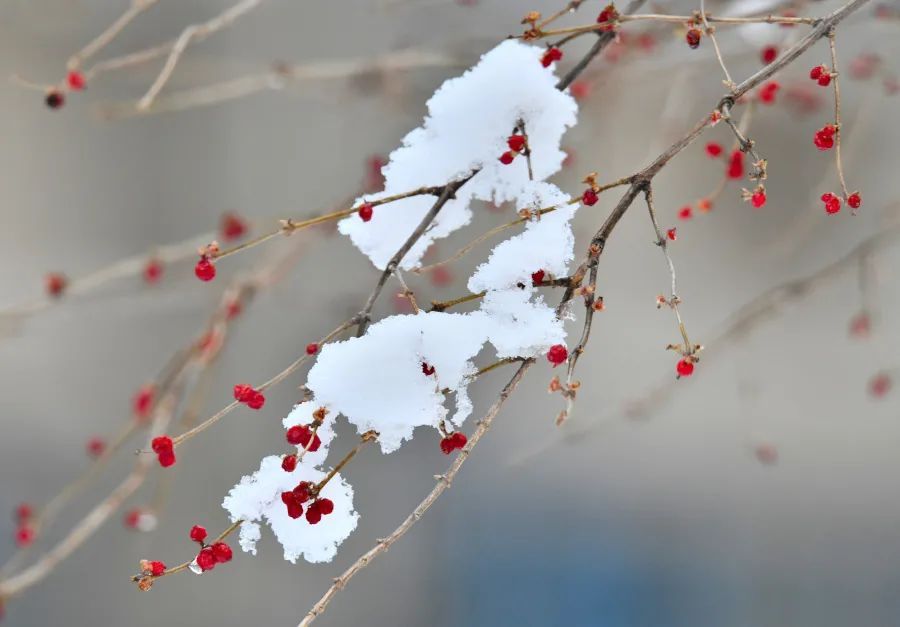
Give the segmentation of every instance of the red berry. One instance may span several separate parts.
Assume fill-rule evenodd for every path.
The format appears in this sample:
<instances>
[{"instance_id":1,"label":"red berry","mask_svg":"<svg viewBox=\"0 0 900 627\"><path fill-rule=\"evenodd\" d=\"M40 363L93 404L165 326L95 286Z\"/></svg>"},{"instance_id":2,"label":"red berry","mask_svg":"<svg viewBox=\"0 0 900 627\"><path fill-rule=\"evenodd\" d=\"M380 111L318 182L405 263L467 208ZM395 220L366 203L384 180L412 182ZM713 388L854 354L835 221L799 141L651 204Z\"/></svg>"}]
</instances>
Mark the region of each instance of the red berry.
<instances>
[{"instance_id":1,"label":"red berry","mask_svg":"<svg viewBox=\"0 0 900 627\"><path fill-rule=\"evenodd\" d=\"M238 402L245 403L249 402L252 398L255 392L252 386L245 384L236 384L233 388L233 396Z\"/></svg>"},{"instance_id":2,"label":"red berry","mask_svg":"<svg viewBox=\"0 0 900 627\"><path fill-rule=\"evenodd\" d=\"M536 271L531 274L532 284L534 286L539 286L543 281L545 277L545 271L542 269Z\"/></svg>"},{"instance_id":3,"label":"red berry","mask_svg":"<svg viewBox=\"0 0 900 627\"><path fill-rule=\"evenodd\" d=\"M334 504L330 499L326 498L321 498L316 502L318 502L320 511L324 515L328 515L332 513L334 509Z\"/></svg>"},{"instance_id":4,"label":"red berry","mask_svg":"<svg viewBox=\"0 0 900 627\"><path fill-rule=\"evenodd\" d=\"M858 209L861 205L861 197L859 192L853 192L848 196L847 200L847 204L853 209Z\"/></svg>"},{"instance_id":5,"label":"red berry","mask_svg":"<svg viewBox=\"0 0 900 627\"><path fill-rule=\"evenodd\" d=\"M204 547L198 554L195 561L202 571L212 570L215 566L217 562L216 555L211 547Z\"/></svg>"},{"instance_id":6,"label":"red berry","mask_svg":"<svg viewBox=\"0 0 900 627\"><path fill-rule=\"evenodd\" d=\"M813 67L810 71L809 76L810 80L817 80L821 77L823 73L827 72L827 68L823 65Z\"/></svg>"},{"instance_id":7,"label":"red berry","mask_svg":"<svg viewBox=\"0 0 900 627\"><path fill-rule=\"evenodd\" d=\"M826 213L833 214L840 212L842 201L839 197L829 192L827 192L821 196L821 200L824 202Z\"/></svg>"},{"instance_id":8,"label":"red berry","mask_svg":"<svg viewBox=\"0 0 900 627\"><path fill-rule=\"evenodd\" d=\"M758 92L760 101L765 104L770 104L774 103L777 92L780 88L780 84L776 81L770 81L763 85Z\"/></svg>"},{"instance_id":9,"label":"red berry","mask_svg":"<svg viewBox=\"0 0 900 627\"><path fill-rule=\"evenodd\" d=\"M766 204L767 198L766 194L764 190L756 190L751 197L751 203L754 208L759 208Z\"/></svg>"},{"instance_id":10,"label":"red berry","mask_svg":"<svg viewBox=\"0 0 900 627\"><path fill-rule=\"evenodd\" d=\"M435 369L432 365L431 367L427 362L422 362L422 371L425 376L430 376L434 374L435 373Z\"/></svg>"},{"instance_id":11,"label":"red berry","mask_svg":"<svg viewBox=\"0 0 900 627\"><path fill-rule=\"evenodd\" d=\"M35 540L35 530L30 526L26 524L18 527L15 536L16 546L23 547L30 545Z\"/></svg>"},{"instance_id":12,"label":"red berry","mask_svg":"<svg viewBox=\"0 0 900 627\"><path fill-rule=\"evenodd\" d=\"M165 451L169 451L173 450L173 440L168 436L162 435L154 438L151 442L151 448L155 453L159 454Z\"/></svg>"},{"instance_id":13,"label":"red berry","mask_svg":"<svg viewBox=\"0 0 900 627\"><path fill-rule=\"evenodd\" d=\"M559 61L563 58L563 54L562 50L556 47L551 47L544 53L541 59L541 63L544 68L549 67L549 65L555 61Z\"/></svg>"},{"instance_id":14,"label":"red berry","mask_svg":"<svg viewBox=\"0 0 900 627\"><path fill-rule=\"evenodd\" d=\"M28 503L23 502L19 504L16 508L15 513L15 519L20 523L29 519L33 516L33 507Z\"/></svg>"},{"instance_id":15,"label":"red berry","mask_svg":"<svg viewBox=\"0 0 900 627\"><path fill-rule=\"evenodd\" d=\"M695 49L699 47L701 39L702 34L700 30L696 28L692 28L687 31L686 36L686 41L691 49Z\"/></svg>"},{"instance_id":16,"label":"red berry","mask_svg":"<svg viewBox=\"0 0 900 627\"><path fill-rule=\"evenodd\" d=\"M584 80L577 80L572 83L570 87L570 93L577 102L585 99L591 94L591 83Z\"/></svg>"},{"instance_id":17,"label":"red berry","mask_svg":"<svg viewBox=\"0 0 900 627\"><path fill-rule=\"evenodd\" d=\"M176 463L176 457L173 450L167 450L158 454L158 460L162 468L168 468Z\"/></svg>"},{"instance_id":18,"label":"red berry","mask_svg":"<svg viewBox=\"0 0 900 627\"><path fill-rule=\"evenodd\" d=\"M155 388L152 384L148 384L141 387L134 396L132 404L134 414L136 418L141 419L147 418L152 408L155 392Z\"/></svg>"},{"instance_id":19,"label":"red berry","mask_svg":"<svg viewBox=\"0 0 900 627\"><path fill-rule=\"evenodd\" d=\"M744 175L744 153L739 150L734 150L730 156L729 163L726 174L731 179L741 179Z\"/></svg>"},{"instance_id":20,"label":"red berry","mask_svg":"<svg viewBox=\"0 0 900 627\"><path fill-rule=\"evenodd\" d=\"M65 96L60 92L54 90L49 92L45 97L45 103L48 108L53 109L58 109L62 107L65 103Z\"/></svg>"},{"instance_id":21,"label":"red berry","mask_svg":"<svg viewBox=\"0 0 900 627\"><path fill-rule=\"evenodd\" d=\"M591 188L587 188L584 192L582 196L582 201L585 205L592 206L598 202L598 194Z\"/></svg>"},{"instance_id":22,"label":"red berry","mask_svg":"<svg viewBox=\"0 0 900 627\"><path fill-rule=\"evenodd\" d=\"M677 231L676 227L671 227L673 228L668 229L666 233L668 239L674 242L677 238Z\"/></svg>"},{"instance_id":23,"label":"red berry","mask_svg":"<svg viewBox=\"0 0 900 627\"><path fill-rule=\"evenodd\" d=\"M292 519L296 519L302 516L304 511L302 505L299 503L291 501L293 502L287 504L287 513Z\"/></svg>"},{"instance_id":24,"label":"red berry","mask_svg":"<svg viewBox=\"0 0 900 627\"><path fill-rule=\"evenodd\" d=\"M771 45L764 47L761 52L761 59L762 63L767 65L773 62L777 58L778 54L778 47Z\"/></svg>"},{"instance_id":25,"label":"red berry","mask_svg":"<svg viewBox=\"0 0 900 627\"><path fill-rule=\"evenodd\" d=\"M50 273L45 276L45 289L49 296L54 297L60 297L67 287L68 281L64 275L60 273Z\"/></svg>"},{"instance_id":26,"label":"red berry","mask_svg":"<svg viewBox=\"0 0 900 627\"><path fill-rule=\"evenodd\" d=\"M151 561L149 564L149 574L155 577L161 576L166 570L166 566L163 562L159 561Z\"/></svg>"},{"instance_id":27,"label":"red berry","mask_svg":"<svg viewBox=\"0 0 900 627\"><path fill-rule=\"evenodd\" d=\"M69 88L75 91L79 91L85 89L86 82L83 74L77 71L70 71L67 76L67 81Z\"/></svg>"},{"instance_id":28,"label":"red berry","mask_svg":"<svg viewBox=\"0 0 900 627\"><path fill-rule=\"evenodd\" d=\"M525 137L522 135L515 134L510 136L507 140L507 144L511 151L516 152L522 152L525 146Z\"/></svg>"},{"instance_id":29,"label":"red berry","mask_svg":"<svg viewBox=\"0 0 900 627\"><path fill-rule=\"evenodd\" d=\"M319 501L315 501L307 507L305 516L308 523L313 525L319 523L322 517L322 513L319 505Z\"/></svg>"},{"instance_id":30,"label":"red berry","mask_svg":"<svg viewBox=\"0 0 900 627\"><path fill-rule=\"evenodd\" d=\"M869 316L866 312L861 312L852 319L849 326L849 332L852 337L863 338L868 336L871 330L871 320Z\"/></svg>"},{"instance_id":31,"label":"red berry","mask_svg":"<svg viewBox=\"0 0 900 627\"><path fill-rule=\"evenodd\" d=\"M189 532L189 536L191 540L202 544L205 540L207 536L207 530L203 527L198 525L194 525Z\"/></svg>"},{"instance_id":32,"label":"red berry","mask_svg":"<svg viewBox=\"0 0 900 627\"><path fill-rule=\"evenodd\" d=\"M138 528L142 514L141 509L130 509L123 517L123 523L126 528L135 530Z\"/></svg>"},{"instance_id":33,"label":"red berry","mask_svg":"<svg viewBox=\"0 0 900 627\"><path fill-rule=\"evenodd\" d=\"M373 215L374 206L370 203L365 203L360 206L357 213L363 222L367 222L371 220Z\"/></svg>"},{"instance_id":34,"label":"red berry","mask_svg":"<svg viewBox=\"0 0 900 627\"><path fill-rule=\"evenodd\" d=\"M241 217L234 213L229 212L222 215L220 226L220 232L223 240L230 241L238 239L244 236L248 230L248 225Z\"/></svg>"},{"instance_id":35,"label":"red berry","mask_svg":"<svg viewBox=\"0 0 900 627\"><path fill-rule=\"evenodd\" d=\"M718 143L714 142L710 142L706 144L705 149L709 156L715 158L721 155L723 151L723 147Z\"/></svg>"},{"instance_id":36,"label":"red berry","mask_svg":"<svg viewBox=\"0 0 900 627\"><path fill-rule=\"evenodd\" d=\"M284 457L282 461L282 469L287 472L292 472L296 469L297 463L297 456L292 454Z\"/></svg>"},{"instance_id":37,"label":"red berry","mask_svg":"<svg viewBox=\"0 0 900 627\"><path fill-rule=\"evenodd\" d=\"M100 457L104 452L106 448L106 443L104 439L99 437L94 437L89 439L86 446L87 452L89 456L96 458Z\"/></svg>"},{"instance_id":38,"label":"red berry","mask_svg":"<svg viewBox=\"0 0 900 627\"><path fill-rule=\"evenodd\" d=\"M266 400L264 395L260 392L254 390L254 393L250 400L247 402L247 406L252 409L257 410L261 409L264 405Z\"/></svg>"},{"instance_id":39,"label":"red berry","mask_svg":"<svg viewBox=\"0 0 900 627\"><path fill-rule=\"evenodd\" d=\"M161 279L163 272L163 266L162 262L156 259L151 259L147 261L143 270L143 277L146 283L151 284L155 284Z\"/></svg>"},{"instance_id":40,"label":"red berry","mask_svg":"<svg viewBox=\"0 0 900 627\"><path fill-rule=\"evenodd\" d=\"M225 563L231 561L233 556L233 552L231 548L227 543L219 541L214 543L211 548L218 563Z\"/></svg>"},{"instance_id":41,"label":"red berry","mask_svg":"<svg viewBox=\"0 0 900 627\"><path fill-rule=\"evenodd\" d=\"M499 160L502 164L507 165L511 164L513 162L515 155L512 151L505 151L499 158Z\"/></svg>"},{"instance_id":42,"label":"red berry","mask_svg":"<svg viewBox=\"0 0 900 627\"><path fill-rule=\"evenodd\" d=\"M597 18L597 23L602 24L609 22L613 22L619 18L619 13L613 4L609 4L601 10ZM614 30L616 24L605 24L601 31L609 31Z\"/></svg>"},{"instance_id":43,"label":"red berry","mask_svg":"<svg viewBox=\"0 0 900 627\"><path fill-rule=\"evenodd\" d=\"M826 71L819 77L817 81L818 85L825 87L829 85L832 79L832 75Z\"/></svg>"},{"instance_id":44,"label":"red berry","mask_svg":"<svg viewBox=\"0 0 900 627\"><path fill-rule=\"evenodd\" d=\"M310 496L311 483L307 481L302 481L295 487L291 493L293 500L298 503L303 503L309 500Z\"/></svg>"},{"instance_id":45,"label":"red berry","mask_svg":"<svg viewBox=\"0 0 900 627\"><path fill-rule=\"evenodd\" d=\"M313 355L318 352L319 347L317 343L311 343L306 346L306 353L309 355Z\"/></svg>"},{"instance_id":46,"label":"red berry","mask_svg":"<svg viewBox=\"0 0 900 627\"><path fill-rule=\"evenodd\" d=\"M891 387L892 382L888 374L884 373L880 373L873 377L869 383L869 391L872 396L876 398L884 397L887 394Z\"/></svg>"},{"instance_id":47,"label":"red berry","mask_svg":"<svg viewBox=\"0 0 900 627\"><path fill-rule=\"evenodd\" d=\"M677 363L676 368L677 375L680 377L686 377L691 376L694 370L694 365L692 361L688 359L682 359Z\"/></svg>"},{"instance_id":48,"label":"red berry","mask_svg":"<svg viewBox=\"0 0 900 627\"><path fill-rule=\"evenodd\" d=\"M231 320L237 317L242 311L242 305L239 299L235 299L229 301L226 306L226 319Z\"/></svg>"},{"instance_id":49,"label":"red berry","mask_svg":"<svg viewBox=\"0 0 900 627\"><path fill-rule=\"evenodd\" d=\"M567 348L561 344L557 344L552 346L551 346L547 353L547 359L555 367L567 360L568 356Z\"/></svg>"},{"instance_id":50,"label":"red berry","mask_svg":"<svg viewBox=\"0 0 900 627\"><path fill-rule=\"evenodd\" d=\"M681 208L678 213L678 217L683 220L690 220L693 216L693 212L691 206L686 206Z\"/></svg>"},{"instance_id":51,"label":"red berry","mask_svg":"<svg viewBox=\"0 0 900 627\"><path fill-rule=\"evenodd\" d=\"M305 425L296 425L287 430L286 434L286 438L289 443L296 446L300 446L312 452L317 451L321 445L321 441L318 435L313 435L310 429ZM310 444L310 438L312 438L312 443Z\"/></svg>"},{"instance_id":52,"label":"red berry","mask_svg":"<svg viewBox=\"0 0 900 627\"><path fill-rule=\"evenodd\" d=\"M216 270L215 266L206 255L202 255L197 263L195 267L195 274L199 280L206 282L211 281L216 277Z\"/></svg>"}]
</instances>

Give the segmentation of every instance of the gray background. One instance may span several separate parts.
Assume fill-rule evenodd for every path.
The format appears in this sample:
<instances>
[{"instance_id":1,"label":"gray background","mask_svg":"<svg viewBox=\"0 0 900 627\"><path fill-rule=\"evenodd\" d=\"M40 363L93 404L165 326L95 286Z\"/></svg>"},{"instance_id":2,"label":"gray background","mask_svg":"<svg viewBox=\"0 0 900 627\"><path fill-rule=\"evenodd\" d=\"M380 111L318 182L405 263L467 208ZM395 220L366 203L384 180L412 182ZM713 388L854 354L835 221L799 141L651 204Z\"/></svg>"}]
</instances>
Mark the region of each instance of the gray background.
<instances>
[{"instance_id":1,"label":"gray background","mask_svg":"<svg viewBox=\"0 0 900 627\"><path fill-rule=\"evenodd\" d=\"M760 325L742 342L710 353L663 407L642 422L623 417L624 405L673 379L674 358L662 348L678 337L670 314L653 306L669 279L642 207L637 203L616 232L601 263L599 288L609 308L596 318L591 348L579 366L583 386L576 415L562 430L553 425L559 400L544 393L552 371L535 367L452 488L410 534L350 584L320 621L322 625L886 625L899 623L900 549L896 395L874 402L865 392L872 374L898 365L896 250L877 255L876 332L864 343L847 338L847 322L860 306L854 268ZM313 81L211 108L111 123L98 120L91 107L103 101L139 97L159 68L155 65L103 77L59 112L46 111L38 93L0 83L0 281L3 303L13 304L39 294L43 273L58 268L75 277L132 253L208 231L227 208L267 221L329 207L357 190L368 155L389 152L422 117L425 99L454 70L416 70L387 82ZM257 558L242 555L206 577L169 577L142 595L127 581L142 556L177 564L193 550L185 534L197 522L217 531L228 523L219 505L227 489L281 443L280 421L296 398L297 376L271 393L262 413L238 411L189 445L160 528L147 536L124 531L117 516L51 576L8 607L9 625L295 625L336 574L407 515L446 465L434 438L422 437L388 458L367 452L348 470L362 522L331 564L291 566L266 530ZM86 465L82 445L90 434L112 432L127 418L132 391L161 367L172 350L196 334L225 281L200 286L182 263L154 290L130 279L40 314L0 344L0 512L10 512L19 500L45 501ZM680 226L674 252L689 331L699 343L711 338L730 314L765 288L820 268L887 223L884 208L897 199L897 97L884 97L878 84L846 81L847 175L866 203L859 217L823 215L818 195L837 188L830 155L815 152L809 138L830 116L828 105L807 117L783 105L759 110L751 134L770 163L769 204L757 212L742 202L733 184L710 214ZM270 1L227 31L189 50L169 90L260 71L275 59L300 62L365 57L411 45L460 55L467 63L511 31L530 8L552 11L560 3L484 1L473 7L429 0L313 2ZM598 62L590 75L594 90L565 141L577 159L556 181L571 192L589 169L609 181L643 165L715 103L723 89L708 41L695 53L666 33L656 55L636 54L620 65ZM234 382L270 377L363 300L377 273L344 239L329 238L315 245L286 281L254 303L227 349L207 409L222 407ZM95 0L6 0L0 4L0 76L18 72L36 80L57 80L67 58L120 13L127 3ZM661 174L655 191L663 225L675 224L676 209L717 185L722 168L706 159L698 142ZM101 56L120 54L162 41L222 10L223 1L160 2ZM872 23L870 8L840 32L841 59L875 48L897 72L897 23ZM742 78L758 68L757 49L729 30L721 39L731 69ZM101 484L69 506L52 539L82 515L132 462L126 452ZM460 295L478 252L453 267L454 284L441 288L414 281L421 300ZM611 192L576 219L580 250L618 196ZM480 209L475 224L439 250L444 256L478 232L510 218ZM827 60L827 47L818 44L782 80L806 87L808 67ZM480 409L486 408L506 375L496 372L472 388ZM764 441L778 445L781 461L771 468L756 461L752 447ZM0 558L12 553L12 521L0 515ZM250 254L221 266L223 279L253 258ZM589 2L571 24L587 23L598 8ZM661 2L666 11L690 11L693 4ZM821 1L802 10L814 15L836 5ZM722 125L707 137L729 142Z\"/></svg>"}]
</instances>

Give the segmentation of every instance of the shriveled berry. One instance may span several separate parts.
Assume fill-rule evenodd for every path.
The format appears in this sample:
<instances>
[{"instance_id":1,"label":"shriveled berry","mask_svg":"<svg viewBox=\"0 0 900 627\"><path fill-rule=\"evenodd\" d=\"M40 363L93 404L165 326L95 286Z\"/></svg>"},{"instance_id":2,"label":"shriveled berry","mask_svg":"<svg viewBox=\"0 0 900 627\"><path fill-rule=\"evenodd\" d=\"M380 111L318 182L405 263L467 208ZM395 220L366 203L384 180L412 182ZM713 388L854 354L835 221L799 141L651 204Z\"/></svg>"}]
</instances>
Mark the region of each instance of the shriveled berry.
<instances>
[{"instance_id":1,"label":"shriveled berry","mask_svg":"<svg viewBox=\"0 0 900 627\"><path fill-rule=\"evenodd\" d=\"M692 28L687 31L685 38L687 43L691 49L695 49L699 47L701 39L702 34L700 30L696 28Z\"/></svg>"},{"instance_id":2,"label":"shriveled berry","mask_svg":"<svg viewBox=\"0 0 900 627\"><path fill-rule=\"evenodd\" d=\"M201 571L208 571L213 569L217 562L216 555L211 547L204 547L198 554L196 558L197 565L200 567Z\"/></svg>"},{"instance_id":3,"label":"shriveled berry","mask_svg":"<svg viewBox=\"0 0 900 627\"><path fill-rule=\"evenodd\" d=\"M225 563L231 561L233 556L233 552L231 548L227 543L219 541L214 543L211 547L215 557L218 563Z\"/></svg>"},{"instance_id":4,"label":"shriveled berry","mask_svg":"<svg viewBox=\"0 0 900 627\"><path fill-rule=\"evenodd\" d=\"M514 161L515 153L511 151L505 151L499 158L499 160L502 164L507 165L511 164Z\"/></svg>"},{"instance_id":5,"label":"shriveled berry","mask_svg":"<svg viewBox=\"0 0 900 627\"><path fill-rule=\"evenodd\" d=\"M189 532L189 536L191 540L199 543L203 543L208 535L207 531L204 527L199 525L194 525Z\"/></svg>"},{"instance_id":6,"label":"shriveled berry","mask_svg":"<svg viewBox=\"0 0 900 627\"><path fill-rule=\"evenodd\" d=\"M367 222L371 220L373 216L374 210L374 206L370 203L365 203L360 206L357 213L363 222Z\"/></svg>"},{"instance_id":7,"label":"shriveled berry","mask_svg":"<svg viewBox=\"0 0 900 627\"><path fill-rule=\"evenodd\" d=\"M422 371L425 376L432 376L435 372L435 368L426 362L422 362Z\"/></svg>"},{"instance_id":8,"label":"shriveled berry","mask_svg":"<svg viewBox=\"0 0 900 627\"><path fill-rule=\"evenodd\" d=\"M587 188L584 192L582 196L582 201L585 205L592 206L598 202L598 193L591 188Z\"/></svg>"},{"instance_id":9,"label":"shriveled berry","mask_svg":"<svg viewBox=\"0 0 900 627\"><path fill-rule=\"evenodd\" d=\"M216 275L216 270L215 266L206 255L202 255L195 266L195 274L200 281L208 282L213 280Z\"/></svg>"},{"instance_id":10,"label":"shriveled berry","mask_svg":"<svg viewBox=\"0 0 900 627\"><path fill-rule=\"evenodd\" d=\"M282 469L287 472L292 472L296 469L297 463L297 456L293 454L285 456L282 460Z\"/></svg>"},{"instance_id":11,"label":"shriveled berry","mask_svg":"<svg viewBox=\"0 0 900 627\"><path fill-rule=\"evenodd\" d=\"M65 97L63 93L54 90L46 94L45 99L45 103L48 108L53 109L58 109L62 107L65 103Z\"/></svg>"},{"instance_id":12,"label":"shriveled berry","mask_svg":"<svg viewBox=\"0 0 900 627\"><path fill-rule=\"evenodd\" d=\"M551 346L547 353L547 359L555 367L566 361L568 357L568 352L566 346L559 344Z\"/></svg>"},{"instance_id":13,"label":"shriveled berry","mask_svg":"<svg viewBox=\"0 0 900 627\"><path fill-rule=\"evenodd\" d=\"M692 375L694 370L694 362L686 358L679 361L676 366L676 372L679 377L687 377Z\"/></svg>"}]
</instances>

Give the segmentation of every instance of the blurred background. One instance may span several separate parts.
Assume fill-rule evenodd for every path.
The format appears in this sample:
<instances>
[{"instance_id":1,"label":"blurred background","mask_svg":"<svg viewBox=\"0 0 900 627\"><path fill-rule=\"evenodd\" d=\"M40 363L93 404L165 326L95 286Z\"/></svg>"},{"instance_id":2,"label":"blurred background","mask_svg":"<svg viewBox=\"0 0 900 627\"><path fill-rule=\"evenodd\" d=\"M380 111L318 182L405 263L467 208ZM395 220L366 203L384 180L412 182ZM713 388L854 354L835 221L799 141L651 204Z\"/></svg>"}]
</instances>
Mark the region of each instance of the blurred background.
<instances>
[{"instance_id":1,"label":"blurred background","mask_svg":"<svg viewBox=\"0 0 900 627\"><path fill-rule=\"evenodd\" d=\"M811 134L832 119L831 92L808 81L809 67L828 62L827 45L819 43L779 78L783 87L774 106L756 106L748 132L769 162L768 205L754 211L732 181L705 214L695 208L722 180L725 164L705 156L705 140L731 145L730 131L720 124L677 158L655 181L661 225L679 227L672 249L690 338L708 346L693 377L676 382L668 343L681 341L670 312L655 308L657 294L668 292L669 275L643 207L637 202L612 237L600 265L599 291L606 301L579 369L582 385L575 413L562 428L554 425L561 398L545 393L553 371L543 363L532 370L449 491L410 533L350 583L316 624L386 626L604 625L826 626L900 624L900 423L891 383L898 370L899 247L889 241L870 255L853 255L854 247L897 224L900 95L894 95L900 46L897 2L872 2L839 29L847 184L864 195L861 213L826 216L818 196L838 189L832 154L815 151ZM40 93L6 81L0 87L0 305L7 310L41 297L46 272L81 277L115 261L214 230L227 210L249 219L258 233L286 217L305 217L340 206L373 179L372 157L387 155L421 119L430 93L510 33L529 9L553 13L563 2L414 0L268 1L221 32L188 48L159 101L184 90L270 71L274 63L314 65L323 75L206 107L108 119L146 91L161 67L160 61L102 75L53 112ZM196 523L216 533L229 524L220 504L227 489L283 445L281 421L296 401L305 369L270 391L262 412L236 411L183 448L171 485L160 489L158 468L126 506L49 576L6 605L6 624L17 626L295 625L341 571L410 513L448 463L430 432L387 458L368 449L347 469L361 523L330 564L289 564L266 527L256 558L242 553L206 577L169 576L143 594L129 581L142 557L178 564L196 551L186 533ZM16 552L14 509L23 500L40 506L89 467L84 445L91 436L113 434L131 419L131 396L202 330L229 279L294 239L222 261L218 280L203 285L192 276L193 259L166 266L162 281L149 287L138 274L68 298L4 328L0 357L0 561ZM724 89L709 41L693 52L684 44L682 28L624 28L628 37L596 60L578 83L579 124L563 139L572 159L553 181L574 195L590 170L604 182L638 170L714 106ZM204 401L202 417L228 404L235 381L265 381L362 304L378 273L345 239L325 229L299 239L300 258L278 284L260 293L234 324ZM3 0L0 4L0 73L51 84L65 77L65 61L123 13L127 0ZM97 59L113 57L167 41L230 6L222 0L162 1L135 20ZM722 52L737 81L758 70L764 45L786 46L802 29L719 29ZM37 546L52 546L127 474L144 435L129 441L100 479L70 503ZM421 302L465 295L465 279L490 249L483 245L439 274L407 277ZM479 233L513 218L514 208L478 206L474 223L438 245L430 259L444 259ZM822 279L777 295L737 333L731 325L765 291L838 262ZM580 252L619 196L611 191L576 217ZM477 413L487 408L510 373L500 370L471 386ZM121 520L126 510L158 508L159 526L150 534L127 529ZM560 26L592 23L601 5L591 0ZM682 1L649 3L647 10L686 14L698 5ZM829 1L795 3L799 15L820 15L840 5ZM407 69L377 69L397 51L412 51ZM352 447L352 431L342 423L332 459ZM566 50L565 72L591 42L587 37ZM878 54L868 71L849 69L863 54ZM378 307L379 316L394 312L393 285ZM868 334L850 324L863 311L870 319ZM684 205L695 206L690 221L676 217ZM710 10L738 10L733 3L710 3ZM578 310L569 346L581 329Z\"/></svg>"}]
</instances>

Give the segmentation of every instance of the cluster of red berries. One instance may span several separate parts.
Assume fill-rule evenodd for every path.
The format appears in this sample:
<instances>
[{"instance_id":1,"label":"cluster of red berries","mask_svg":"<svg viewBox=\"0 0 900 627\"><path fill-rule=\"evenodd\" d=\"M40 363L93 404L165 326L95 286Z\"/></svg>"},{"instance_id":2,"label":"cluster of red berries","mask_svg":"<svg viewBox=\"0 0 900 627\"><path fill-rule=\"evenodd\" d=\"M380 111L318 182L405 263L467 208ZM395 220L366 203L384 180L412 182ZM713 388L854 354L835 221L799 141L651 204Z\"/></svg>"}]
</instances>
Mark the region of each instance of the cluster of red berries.
<instances>
[{"instance_id":1,"label":"cluster of red berries","mask_svg":"<svg viewBox=\"0 0 900 627\"><path fill-rule=\"evenodd\" d=\"M830 192L822 193L821 199L823 202L826 213L831 214L835 214L840 211L842 204L841 198Z\"/></svg>"},{"instance_id":2,"label":"cluster of red berries","mask_svg":"<svg viewBox=\"0 0 900 627\"><path fill-rule=\"evenodd\" d=\"M165 468L174 465L176 461L176 457L174 451L174 442L169 436L163 435L154 438L151 442L152 451L157 454L160 465Z\"/></svg>"},{"instance_id":3,"label":"cluster of red berries","mask_svg":"<svg viewBox=\"0 0 900 627\"><path fill-rule=\"evenodd\" d=\"M20 503L15 510L14 517L16 524L15 541L17 546L22 547L28 546L35 540L36 532L33 523L34 511L31 505L27 503Z\"/></svg>"},{"instance_id":4,"label":"cluster of red berries","mask_svg":"<svg viewBox=\"0 0 900 627\"><path fill-rule=\"evenodd\" d=\"M828 150L834 147L835 143L835 137L837 130L834 124L829 123L824 126L814 134L814 144L819 150L824 151Z\"/></svg>"},{"instance_id":5,"label":"cluster of red berries","mask_svg":"<svg viewBox=\"0 0 900 627\"><path fill-rule=\"evenodd\" d=\"M307 481L302 481L291 491L281 493L281 500L286 506L288 515L295 520L304 514L303 504L310 500L314 499L306 508L306 519L309 524L318 524L323 516L331 514L334 508L333 502L327 498L315 498L316 486Z\"/></svg>"},{"instance_id":6,"label":"cluster of red berries","mask_svg":"<svg viewBox=\"0 0 900 627\"><path fill-rule=\"evenodd\" d=\"M603 24L600 30L604 32L609 32L615 30L616 26L615 22L619 17L619 13L613 4L609 4L601 10L596 20L598 24Z\"/></svg>"},{"instance_id":7,"label":"cluster of red berries","mask_svg":"<svg viewBox=\"0 0 900 627\"><path fill-rule=\"evenodd\" d=\"M215 542L211 545L206 545L205 540L207 536L207 531L203 526L196 525L191 528L189 535L191 539L201 545L201 549L195 559L196 564L202 572L211 570L218 564L230 562L233 556L233 552L231 548L227 543L220 541Z\"/></svg>"},{"instance_id":8,"label":"cluster of red berries","mask_svg":"<svg viewBox=\"0 0 900 627\"><path fill-rule=\"evenodd\" d=\"M464 448L467 443L467 438L465 434L461 432L453 432L442 438L440 442L440 448L443 453L447 455L451 454L455 450L460 450Z\"/></svg>"},{"instance_id":9,"label":"cluster of red berries","mask_svg":"<svg viewBox=\"0 0 900 627\"><path fill-rule=\"evenodd\" d=\"M69 283L67 279L62 273L48 273L45 277L45 289L48 295L54 298L61 297Z\"/></svg>"},{"instance_id":10,"label":"cluster of red berries","mask_svg":"<svg viewBox=\"0 0 900 627\"><path fill-rule=\"evenodd\" d=\"M359 208L357 212L359 216L363 222L367 222L371 220L373 216L374 207L372 203L363 203Z\"/></svg>"},{"instance_id":11,"label":"cluster of red berries","mask_svg":"<svg viewBox=\"0 0 900 627\"><path fill-rule=\"evenodd\" d=\"M301 447L305 450L312 452L317 451L321 445L321 440L317 434L306 425L296 425L289 428L286 432L286 439L290 444Z\"/></svg>"},{"instance_id":12,"label":"cluster of red berries","mask_svg":"<svg viewBox=\"0 0 900 627\"><path fill-rule=\"evenodd\" d=\"M695 49L699 47L701 41L702 31L694 26L687 31L685 38L687 43L691 49Z\"/></svg>"},{"instance_id":13,"label":"cluster of red berries","mask_svg":"<svg viewBox=\"0 0 900 627\"><path fill-rule=\"evenodd\" d=\"M824 65L820 65L810 69L809 78L817 82L821 86L825 87L829 85L833 77L833 73Z\"/></svg>"},{"instance_id":14,"label":"cluster of red berries","mask_svg":"<svg viewBox=\"0 0 900 627\"><path fill-rule=\"evenodd\" d=\"M688 377L692 375L694 371L694 362L692 359L685 357L679 361L676 365L676 370L677 378Z\"/></svg>"},{"instance_id":15,"label":"cluster of red berries","mask_svg":"<svg viewBox=\"0 0 900 627\"><path fill-rule=\"evenodd\" d=\"M499 157L499 160L502 164L507 165L511 164L516 156L527 151L527 143L524 135L514 134L507 137L507 146L510 148Z\"/></svg>"},{"instance_id":16,"label":"cluster of red berries","mask_svg":"<svg viewBox=\"0 0 900 627\"><path fill-rule=\"evenodd\" d=\"M551 47L541 56L541 63L544 68L549 67L554 61L558 61L563 58L563 54L562 50L557 47Z\"/></svg>"},{"instance_id":17,"label":"cluster of red berries","mask_svg":"<svg viewBox=\"0 0 900 627\"><path fill-rule=\"evenodd\" d=\"M235 400L246 405L252 409L257 410L261 409L265 403L265 397L260 391L247 384L236 384L233 389L233 393Z\"/></svg>"},{"instance_id":18,"label":"cluster of red berries","mask_svg":"<svg viewBox=\"0 0 900 627\"><path fill-rule=\"evenodd\" d=\"M769 81L760 87L758 94L759 100L764 104L773 104L775 101L777 93L781 86L777 81Z\"/></svg>"},{"instance_id":19,"label":"cluster of red berries","mask_svg":"<svg viewBox=\"0 0 900 627\"><path fill-rule=\"evenodd\" d=\"M561 344L557 344L550 347L546 355L549 362L555 367L565 362L568 357L568 352L566 346Z\"/></svg>"}]
</instances>

